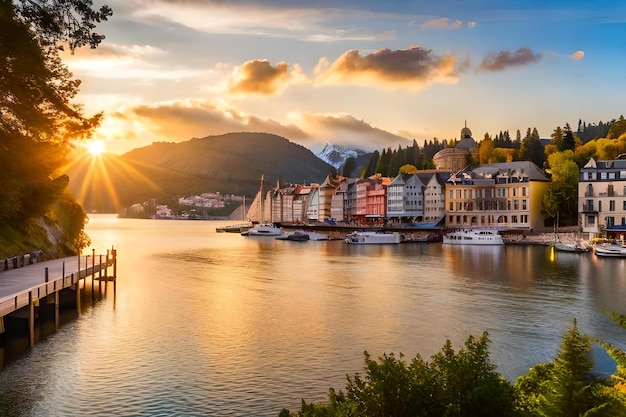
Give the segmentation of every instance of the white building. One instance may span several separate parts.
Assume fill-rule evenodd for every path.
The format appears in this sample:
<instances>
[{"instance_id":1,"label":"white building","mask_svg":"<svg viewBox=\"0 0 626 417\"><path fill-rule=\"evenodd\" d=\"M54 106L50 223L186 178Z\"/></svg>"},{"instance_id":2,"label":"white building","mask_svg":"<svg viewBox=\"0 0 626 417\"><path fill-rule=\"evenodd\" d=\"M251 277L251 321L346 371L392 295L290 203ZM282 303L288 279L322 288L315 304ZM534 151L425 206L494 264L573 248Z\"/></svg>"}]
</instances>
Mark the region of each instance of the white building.
<instances>
[{"instance_id":1,"label":"white building","mask_svg":"<svg viewBox=\"0 0 626 417\"><path fill-rule=\"evenodd\" d=\"M592 157L580 171L578 189L579 211L581 215L581 224L583 233L589 233L589 237L605 234L609 237L613 237L622 240L626 237L626 159L596 161Z\"/></svg>"}]
</instances>

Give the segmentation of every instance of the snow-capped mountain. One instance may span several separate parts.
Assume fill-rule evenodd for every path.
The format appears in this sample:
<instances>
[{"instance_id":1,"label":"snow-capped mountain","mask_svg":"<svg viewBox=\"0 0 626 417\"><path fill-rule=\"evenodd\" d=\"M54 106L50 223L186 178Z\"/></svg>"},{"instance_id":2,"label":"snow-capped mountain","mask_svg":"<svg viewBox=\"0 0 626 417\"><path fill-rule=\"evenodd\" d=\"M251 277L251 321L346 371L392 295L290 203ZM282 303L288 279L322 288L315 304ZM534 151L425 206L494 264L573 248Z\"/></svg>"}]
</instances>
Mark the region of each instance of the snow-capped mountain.
<instances>
[{"instance_id":1,"label":"snow-capped mountain","mask_svg":"<svg viewBox=\"0 0 626 417\"><path fill-rule=\"evenodd\" d=\"M362 156L370 153L361 149L350 148L340 145L332 145L327 143L322 150L316 153L316 156L336 168L340 168L349 157L357 159Z\"/></svg>"}]
</instances>

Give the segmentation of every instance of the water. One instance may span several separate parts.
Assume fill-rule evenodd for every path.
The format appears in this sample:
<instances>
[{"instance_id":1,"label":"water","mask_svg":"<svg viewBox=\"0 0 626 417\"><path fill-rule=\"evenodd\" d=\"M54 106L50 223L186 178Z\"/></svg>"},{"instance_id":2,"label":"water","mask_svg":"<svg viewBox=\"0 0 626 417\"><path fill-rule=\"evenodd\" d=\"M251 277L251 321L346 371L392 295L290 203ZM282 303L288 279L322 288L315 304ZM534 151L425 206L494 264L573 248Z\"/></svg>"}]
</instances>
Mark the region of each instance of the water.
<instances>
[{"instance_id":1,"label":"water","mask_svg":"<svg viewBox=\"0 0 626 417\"><path fill-rule=\"evenodd\" d=\"M293 242L215 233L215 228L225 222L133 220L94 214L87 229L98 254L114 245L118 250L118 283L115 291L85 307L80 317L67 320L60 329L17 358L6 359L0 378L0 414L9 416L140 415L276 416L283 407L298 410L301 399L324 402L329 388L345 389L345 375L363 371L363 351L377 357L385 353L403 353L408 360L418 353L428 360L449 338L457 349L470 334L479 335L487 329L491 340L491 358L500 373L512 381L534 364L551 360L557 352L561 337L576 317L581 331L624 346L626 332L614 325L603 310L626 311L625 259L601 259L592 254L553 253L546 247L511 246L491 248L457 247L418 243L389 246L353 246L341 242ZM611 366L605 357L599 357L600 366Z\"/></svg>"}]
</instances>

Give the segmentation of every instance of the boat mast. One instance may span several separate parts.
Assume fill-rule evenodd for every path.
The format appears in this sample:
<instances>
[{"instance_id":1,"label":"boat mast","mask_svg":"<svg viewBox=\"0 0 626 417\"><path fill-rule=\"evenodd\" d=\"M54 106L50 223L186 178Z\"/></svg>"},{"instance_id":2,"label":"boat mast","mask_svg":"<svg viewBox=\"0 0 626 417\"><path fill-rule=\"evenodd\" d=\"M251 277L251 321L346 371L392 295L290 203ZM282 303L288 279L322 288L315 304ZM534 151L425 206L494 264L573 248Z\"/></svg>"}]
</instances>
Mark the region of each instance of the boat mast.
<instances>
[{"instance_id":1,"label":"boat mast","mask_svg":"<svg viewBox=\"0 0 626 417\"><path fill-rule=\"evenodd\" d=\"M263 186L264 176L263 173L261 177L259 201L260 206L259 209L259 224L263 224L264 222L264 205Z\"/></svg>"}]
</instances>

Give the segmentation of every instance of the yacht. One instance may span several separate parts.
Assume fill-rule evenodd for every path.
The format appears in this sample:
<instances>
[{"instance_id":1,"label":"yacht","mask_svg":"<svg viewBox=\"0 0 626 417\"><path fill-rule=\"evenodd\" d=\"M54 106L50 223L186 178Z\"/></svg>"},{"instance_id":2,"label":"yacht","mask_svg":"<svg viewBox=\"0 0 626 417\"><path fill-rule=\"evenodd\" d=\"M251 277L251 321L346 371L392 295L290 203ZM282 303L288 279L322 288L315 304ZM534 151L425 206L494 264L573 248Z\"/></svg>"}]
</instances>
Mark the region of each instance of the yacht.
<instances>
[{"instance_id":1,"label":"yacht","mask_svg":"<svg viewBox=\"0 0 626 417\"><path fill-rule=\"evenodd\" d=\"M387 233L383 232L371 231L356 231L351 233L345 238L345 242L351 244L397 244L401 243L402 239L401 235L397 232Z\"/></svg>"},{"instance_id":2,"label":"yacht","mask_svg":"<svg viewBox=\"0 0 626 417\"><path fill-rule=\"evenodd\" d=\"M504 245L502 237L495 229L458 229L443 235L443 244L458 245Z\"/></svg>"}]
</instances>

